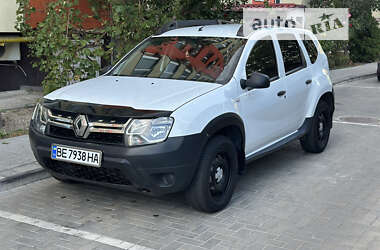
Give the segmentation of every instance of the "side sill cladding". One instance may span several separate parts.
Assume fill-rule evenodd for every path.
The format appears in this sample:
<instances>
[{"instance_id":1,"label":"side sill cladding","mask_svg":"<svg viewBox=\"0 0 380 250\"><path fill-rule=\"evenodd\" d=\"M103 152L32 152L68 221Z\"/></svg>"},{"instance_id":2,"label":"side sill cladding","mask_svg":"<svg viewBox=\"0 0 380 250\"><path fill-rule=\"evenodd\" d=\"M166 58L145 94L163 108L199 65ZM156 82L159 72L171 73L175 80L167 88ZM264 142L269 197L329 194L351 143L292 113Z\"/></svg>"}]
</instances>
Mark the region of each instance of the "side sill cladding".
<instances>
[{"instance_id":1,"label":"side sill cladding","mask_svg":"<svg viewBox=\"0 0 380 250\"><path fill-rule=\"evenodd\" d=\"M268 147L261 150L246 158L247 163L249 163L266 155L276 151L280 149L287 144L291 142L300 138L305 135L310 131L312 124L312 122L313 118L306 118L302 126L298 129L296 133L292 134L278 142L273 144Z\"/></svg>"}]
</instances>

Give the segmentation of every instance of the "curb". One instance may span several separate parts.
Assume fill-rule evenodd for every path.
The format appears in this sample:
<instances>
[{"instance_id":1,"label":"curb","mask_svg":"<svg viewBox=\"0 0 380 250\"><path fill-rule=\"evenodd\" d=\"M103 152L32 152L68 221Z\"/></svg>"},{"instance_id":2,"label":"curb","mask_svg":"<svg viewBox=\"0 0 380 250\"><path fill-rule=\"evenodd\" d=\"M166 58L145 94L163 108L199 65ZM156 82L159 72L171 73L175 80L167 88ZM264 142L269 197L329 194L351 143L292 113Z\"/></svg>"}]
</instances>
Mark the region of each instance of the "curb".
<instances>
[{"instance_id":1,"label":"curb","mask_svg":"<svg viewBox=\"0 0 380 250\"><path fill-rule=\"evenodd\" d=\"M345 79L334 82L333 80L333 85L335 85L339 84L343 82L352 81L362 79L366 79L371 78L377 76L377 73L374 73L370 74L363 75L352 77Z\"/></svg>"},{"instance_id":2,"label":"curb","mask_svg":"<svg viewBox=\"0 0 380 250\"><path fill-rule=\"evenodd\" d=\"M50 175L46 170L42 168L37 168L39 169L34 169L10 176L4 178L0 180L0 192L8 190L15 187L21 186L50 177Z\"/></svg>"},{"instance_id":3,"label":"curb","mask_svg":"<svg viewBox=\"0 0 380 250\"><path fill-rule=\"evenodd\" d=\"M45 173L46 171L45 169L41 168L37 169L30 170L20 173L10 176L3 178L0 181L0 185L3 184L7 184L24 179L25 178L36 176L42 173Z\"/></svg>"}]
</instances>

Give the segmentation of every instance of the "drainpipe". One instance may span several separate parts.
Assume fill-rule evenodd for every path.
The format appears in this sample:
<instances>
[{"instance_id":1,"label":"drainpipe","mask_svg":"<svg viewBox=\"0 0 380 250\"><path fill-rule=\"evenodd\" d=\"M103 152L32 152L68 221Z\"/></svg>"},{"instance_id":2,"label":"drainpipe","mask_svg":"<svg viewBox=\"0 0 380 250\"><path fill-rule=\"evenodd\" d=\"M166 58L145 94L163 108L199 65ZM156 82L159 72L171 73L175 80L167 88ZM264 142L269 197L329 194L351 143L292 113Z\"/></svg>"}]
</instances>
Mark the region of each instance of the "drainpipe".
<instances>
[{"instance_id":1,"label":"drainpipe","mask_svg":"<svg viewBox=\"0 0 380 250\"><path fill-rule=\"evenodd\" d=\"M32 37L0 37L0 45L4 46L5 43L15 43L30 42L34 40L34 38Z\"/></svg>"}]
</instances>

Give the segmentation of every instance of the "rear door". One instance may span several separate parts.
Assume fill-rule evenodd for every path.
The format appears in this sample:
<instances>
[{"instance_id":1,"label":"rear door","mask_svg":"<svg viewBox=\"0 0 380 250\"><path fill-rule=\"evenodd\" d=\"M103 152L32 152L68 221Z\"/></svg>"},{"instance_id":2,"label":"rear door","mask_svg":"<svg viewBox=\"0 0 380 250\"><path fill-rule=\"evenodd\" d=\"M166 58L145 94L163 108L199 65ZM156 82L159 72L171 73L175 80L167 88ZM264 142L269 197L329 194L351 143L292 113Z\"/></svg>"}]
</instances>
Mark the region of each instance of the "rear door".
<instances>
[{"instance_id":1,"label":"rear door","mask_svg":"<svg viewBox=\"0 0 380 250\"><path fill-rule=\"evenodd\" d=\"M304 121L307 108L307 100L310 87L312 80L312 72L308 67L305 55L305 51L301 45L301 41L297 39L299 35L285 33L277 34L279 46L281 51L282 58L285 75L282 78L286 85L287 110L286 115L286 130L290 133L295 131L301 127Z\"/></svg>"}]
</instances>

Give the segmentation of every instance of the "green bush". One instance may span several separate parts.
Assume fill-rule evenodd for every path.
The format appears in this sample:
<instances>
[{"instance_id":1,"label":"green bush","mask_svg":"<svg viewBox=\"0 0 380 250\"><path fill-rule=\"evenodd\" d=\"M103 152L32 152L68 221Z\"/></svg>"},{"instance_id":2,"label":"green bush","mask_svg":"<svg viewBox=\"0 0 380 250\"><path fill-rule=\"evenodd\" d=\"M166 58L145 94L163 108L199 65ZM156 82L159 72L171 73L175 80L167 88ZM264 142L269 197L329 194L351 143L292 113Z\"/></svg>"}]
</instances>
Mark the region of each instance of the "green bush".
<instances>
[{"instance_id":1,"label":"green bush","mask_svg":"<svg viewBox=\"0 0 380 250\"><path fill-rule=\"evenodd\" d=\"M354 29L351 33L350 41L349 44L349 48L351 56L352 61L357 62L372 62L378 60L380 57L380 30L377 23L375 19L371 17L368 21L366 26L361 29Z\"/></svg>"},{"instance_id":2,"label":"green bush","mask_svg":"<svg viewBox=\"0 0 380 250\"><path fill-rule=\"evenodd\" d=\"M49 3L47 9L47 15L44 21L38 24L37 28L33 29L26 22L30 16L35 10L29 7L29 0L17 0L19 4L17 28L26 36L33 37L35 41L28 43L32 58L38 58L34 62L33 66L38 68L47 75L42 83L45 94L70 83L87 79L95 76L100 67L99 63L94 59L105 55L105 51L102 48L104 34L98 31L86 32L82 27L83 20L88 17L73 7L78 4L78 0L66 1L68 0L57 0Z\"/></svg>"},{"instance_id":3,"label":"green bush","mask_svg":"<svg viewBox=\"0 0 380 250\"><path fill-rule=\"evenodd\" d=\"M310 7L319 8L348 8L351 14L350 23L351 24L350 31L350 37L349 41L345 43L340 41L322 41L321 44L325 51L329 53L329 59L330 65L338 66L340 64L344 64L349 61L346 56L337 56L340 58L336 58L336 52L341 50L345 51L345 55L349 50L350 60L354 62L372 62L380 58L380 30L377 22L372 16L372 11L379 10L380 8L380 0L322 0L310 0L309 3Z\"/></svg>"},{"instance_id":4,"label":"green bush","mask_svg":"<svg viewBox=\"0 0 380 250\"><path fill-rule=\"evenodd\" d=\"M349 65L351 62L349 54L342 52L340 52L336 54L334 58L335 60L335 67L336 67L342 66Z\"/></svg>"}]
</instances>

